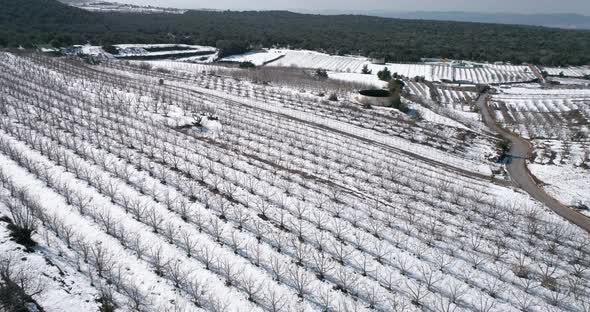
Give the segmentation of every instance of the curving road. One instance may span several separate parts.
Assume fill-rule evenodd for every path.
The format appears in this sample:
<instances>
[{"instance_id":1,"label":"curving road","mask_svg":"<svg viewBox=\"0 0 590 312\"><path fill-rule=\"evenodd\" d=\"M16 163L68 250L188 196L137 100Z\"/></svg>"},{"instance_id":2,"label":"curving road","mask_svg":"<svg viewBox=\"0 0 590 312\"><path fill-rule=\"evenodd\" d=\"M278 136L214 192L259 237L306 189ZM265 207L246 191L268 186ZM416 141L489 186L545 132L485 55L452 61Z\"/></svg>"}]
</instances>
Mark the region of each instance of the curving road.
<instances>
[{"instance_id":1,"label":"curving road","mask_svg":"<svg viewBox=\"0 0 590 312\"><path fill-rule=\"evenodd\" d=\"M584 215L559 202L544 191L535 180L526 165L526 161L531 155L533 148L530 142L499 126L493 117L488 104L489 94L485 93L477 99L477 104L483 117L483 121L490 129L511 142L511 147L508 154L512 157L512 161L508 163L506 167L514 184L528 193L534 198L544 204L556 213L567 220L590 233L590 219Z\"/></svg>"}]
</instances>

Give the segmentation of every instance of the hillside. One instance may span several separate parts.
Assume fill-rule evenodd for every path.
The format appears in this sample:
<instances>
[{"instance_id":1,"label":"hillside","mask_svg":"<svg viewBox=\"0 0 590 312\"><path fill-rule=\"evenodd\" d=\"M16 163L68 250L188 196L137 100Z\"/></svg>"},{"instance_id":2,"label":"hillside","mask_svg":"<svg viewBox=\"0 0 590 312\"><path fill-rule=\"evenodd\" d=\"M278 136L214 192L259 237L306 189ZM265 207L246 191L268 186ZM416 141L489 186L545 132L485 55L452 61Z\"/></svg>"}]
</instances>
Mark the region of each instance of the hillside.
<instances>
[{"instance_id":1,"label":"hillside","mask_svg":"<svg viewBox=\"0 0 590 312\"><path fill-rule=\"evenodd\" d=\"M0 22L3 24L15 24L19 26L25 26L31 24L32 26L39 25L48 25L79 24L90 23L98 21L98 16L92 14L83 10L77 9L53 0L0 0Z\"/></svg>"},{"instance_id":2,"label":"hillside","mask_svg":"<svg viewBox=\"0 0 590 312\"><path fill-rule=\"evenodd\" d=\"M105 44L133 42L140 43L173 42L216 46L219 40L230 40L236 45L288 46L295 48L319 50L336 54L360 54L368 56L385 57L388 61L409 62L417 61L422 57L440 57L486 61L502 61L539 63L553 65L590 63L590 31L582 31L520 26L417 20L405 20L353 15L328 16L292 13L283 11L239 12L190 11L182 15L158 14L92 13L69 7L52 0L35 0L13 1L1 0L0 5L0 46L30 46L37 43L63 44L92 42Z\"/></svg>"},{"instance_id":3,"label":"hillside","mask_svg":"<svg viewBox=\"0 0 590 312\"><path fill-rule=\"evenodd\" d=\"M484 23L538 26L571 29L590 29L590 16L578 14L551 13L549 14L528 14L506 13L486 13L462 11L394 11L372 10L360 11L328 10L319 12L322 14L358 14L391 18L426 20L467 22ZM310 13L305 11L301 11L301 13Z\"/></svg>"},{"instance_id":4,"label":"hillside","mask_svg":"<svg viewBox=\"0 0 590 312\"><path fill-rule=\"evenodd\" d=\"M452 12L407 12L405 13L396 13L380 15L386 17L434 20L460 21L471 22L479 22L503 24L510 24L529 25L550 27L576 29L590 29L590 17L578 14L519 14L497 13Z\"/></svg>"}]
</instances>

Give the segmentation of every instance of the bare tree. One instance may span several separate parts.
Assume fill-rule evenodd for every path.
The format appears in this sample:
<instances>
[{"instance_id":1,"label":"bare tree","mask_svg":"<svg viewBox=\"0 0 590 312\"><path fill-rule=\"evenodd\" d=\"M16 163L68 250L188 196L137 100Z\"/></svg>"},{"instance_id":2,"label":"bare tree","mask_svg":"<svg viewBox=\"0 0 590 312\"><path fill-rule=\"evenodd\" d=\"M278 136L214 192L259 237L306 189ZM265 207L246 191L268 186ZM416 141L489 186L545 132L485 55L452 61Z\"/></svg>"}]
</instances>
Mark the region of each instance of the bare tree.
<instances>
[{"instance_id":1,"label":"bare tree","mask_svg":"<svg viewBox=\"0 0 590 312\"><path fill-rule=\"evenodd\" d=\"M259 295L262 290L263 283L258 280L252 273L241 273L238 279L241 287L248 296L248 300L253 302L259 300Z\"/></svg>"},{"instance_id":2,"label":"bare tree","mask_svg":"<svg viewBox=\"0 0 590 312\"><path fill-rule=\"evenodd\" d=\"M222 258L217 260L217 266L221 275L225 280L225 285L228 286L234 285L234 283L238 281L238 276L243 272L243 268L237 266L237 264L231 259L226 258Z\"/></svg>"},{"instance_id":3,"label":"bare tree","mask_svg":"<svg viewBox=\"0 0 590 312\"><path fill-rule=\"evenodd\" d=\"M329 257L327 257L324 253L318 252L312 252L312 266L316 272L319 279L323 281L326 275L330 273L334 267L333 260Z\"/></svg>"},{"instance_id":4,"label":"bare tree","mask_svg":"<svg viewBox=\"0 0 590 312\"><path fill-rule=\"evenodd\" d=\"M154 272L159 276L164 276L167 267L171 260L166 258L162 245L157 245L152 247L149 251L150 264L154 267Z\"/></svg>"},{"instance_id":5,"label":"bare tree","mask_svg":"<svg viewBox=\"0 0 590 312\"><path fill-rule=\"evenodd\" d=\"M228 312L230 303L219 298L215 297L214 298L212 294L210 294L208 302L209 300L210 304L210 307L209 307L212 312Z\"/></svg>"},{"instance_id":6,"label":"bare tree","mask_svg":"<svg viewBox=\"0 0 590 312\"><path fill-rule=\"evenodd\" d=\"M213 265L217 258L216 259L215 253L212 246L206 244L202 246L197 250L196 256L199 260L205 264L205 269L210 270L212 265Z\"/></svg>"},{"instance_id":7,"label":"bare tree","mask_svg":"<svg viewBox=\"0 0 590 312\"><path fill-rule=\"evenodd\" d=\"M383 299L383 295L380 290L378 286L372 283L368 284L363 285L364 296L369 305L369 309L376 309L376 307L382 303Z\"/></svg>"},{"instance_id":8,"label":"bare tree","mask_svg":"<svg viewBox=\"0 0 590 312\"><path fill-rule=\"evenodd\" d=\"M193 303L198 307L202 307L207 294L206 282L202 281L195 277L191 277L193 278L188 278L188 282L186 283L184 288L190 297Z\"/></svg>"},{"instance_id":9,"label":"bare tree","mask_svg":"<svg viewBox=\"0 0 590 312\"><path fill-rule=\"evenodd\" d=\"M32 268L24 267L20 265L15 254L7 253L0 254L0 307L4 307L8 310L12 308L18 310L24 307L28 298L42 294L46 289L46 285L44 280L40 278Z\"/></svg>"},{"instance_id":10,"label":"bare tree","mask_svg":"<svg viewBox=\"0 0 590 312\"><path fill-rule=\"evenodd\" d=\"M434 270L428 265L422 265L418 268L421 275L421 279L426 285L428 290L433 291L435 287L443 278L439 271Z\"/></svg>"},{"instance_id":11,"label":"bare tree","mask_svg":"<svg viewBox=\"0 0 590 312\"><path fill-rule=\"evenodd\" d=\"M266 303L268 306L269 311L274 312L278 312L285 311L286 307L287 307L288 303L284 295L283 294L278 292L273 286L269 286L266 292L265 293L264 299Z\"/></svg>"},{"instance_id":12,"label":"bare tree","mask_svg":"<svg viewBox=\"0 0 590 312\"><path fill-rule=\"evenodd\" d=\"M397 295L398 294L390 294L392 295L386 297L386 307L390 310L396 312L402 312L407 311L410 309L408 307L409 305L406 300L402 297Z\"/></svg>"},{"instance_id":13,"label":"bare tree","mask_svg":"<svg viewBox=\"0 0 590 312\"><path fill-rule=\"evenodd\" d=\"M311 284L312 280L311 276L305 270L298 266L292 266L287 269L288 281L296 291L299 298L303 298L308 293L310 284Z\"/></svg>"},{"instance_id":14,"label":"bare tree","mask_svg":"<svg viewBox=\"0 0 590 312\"><path fill-rule=\"evenodd\" d=\"M34 211L27 205L23 203L29 201L25 190L18 190L17 193L21 200L11 199L7 199L3 200L11 213L13 224L13 229L11 234L16 242L24 246L29 249L36 245L31 236L37 228L37 219L35 218Z\"/></svg>"},{"instance_id":15,"label":"bare tree","mask_svg":"<svg viewBox=\"0 0 590 312\"><path fill-rule=\"evenodd\" d=\"M166 239L167 239L169 243L173 245L174 244L177 237L177 235L179 231L179 226L175 225L173 221L166 221L163 227L162 234Z\"/></svg>"},{"instance_id":16,"label":"bare tree","mask_svg":"<svg viewBox=\"0 0 590 312\"><path fill-rule=\"evenodd\" d=\"M115 264L115 259L114 255L107 250L103 243L99 241L94 244L90 249L95 268L99 277L103 277L103 273L110 271Z\"/></svg>"},{"instance_id":17,"label":"bare tree","mask_svg":"<svg viewBox=\"0 0 590 312\"><path fill-rule=\"evenodd\" d=\"M418 306L422 306L423 303L430 293L424 283L411 281L406 281L406 288L411 298L411 302L415 305Z\"/></svg>"},{"instance_id":18,"label":"bare tree","mask_svg":"<svg viewBox=\"0 0 590 312\"><path fill-rule=\"evenodd\" d=\"M157 208L154 206L148 206L145 221L152 229L153 233L158 233L161 228L161 226L164 221L163 217L157 212Z\"/></svg>"},{"instance_id":19,"label":"bare tree","mask_svg":"<svg viewBox=\"0 0 590 312\"><path fill-rule=\"evenodd\" d=\"M174 283L174 287L179 288L184 285L187 279L187 272L181 267L181 262L178 258L177 260L172 260L167 262L165 271L168 278Z\"/></svg>"},{"instance_id":20,"label":"bare tree","mask_svg":"<svg viewBox=\"0 0 590 312\"><path fill-rule=\"evenodd\" d=\"M127 281L124 285L123 290L128 299L128 307L134 311L140 312L144 310L149 304L148 296L143 293L133 282Z\"/></svg>"},{"instance_id":21,"label":"bare tree","mask_svg":"<svg viewBox=\"0 0 590 312\"><path fill-rule=\"evenodd\" d=\"M452 282L447 284L446 287L448 291L448 296L452 303L457 304L459 304L459 302L463 296L467 293L468 289L468 285L460 281L454 281Z\"/></svg>"},{"instance_id":22,"label":"bare tree","mask_svg":"<svg viewBox=\"0 0 590 312\"><path fill-rule=\"evenodd\" d=\"M186 253L189 258L192 257L193 254L197 246L197 242L191 238L194 236L188 231L184 230L180 232L180 237L182 244L183 248L184 248Z\"/></svg>"},{"instance_id":23,"label":"bare tree","mask_svg":"<svg viewBox=\"0 0 590 312\"><path fill-rule=\"evenodd\" d=\"M343 267L335 271L334 275L336 283L338 287L342 292L346 293L355 294L356 292L356 287L358 283L359 279L357 273Z\"/></svg>"},{"instance_id":24,"label":"bare tree","mask_svg":"<svg viewBox=\"0 0 590 312\"><path fill-rule=\"evenodd\" d=\"M437 312L451 312L456 311L458 307L448 299L448 298L441 294L439 294L436 299L435 304L435 308Z\"/></svg>"}]
</instances>

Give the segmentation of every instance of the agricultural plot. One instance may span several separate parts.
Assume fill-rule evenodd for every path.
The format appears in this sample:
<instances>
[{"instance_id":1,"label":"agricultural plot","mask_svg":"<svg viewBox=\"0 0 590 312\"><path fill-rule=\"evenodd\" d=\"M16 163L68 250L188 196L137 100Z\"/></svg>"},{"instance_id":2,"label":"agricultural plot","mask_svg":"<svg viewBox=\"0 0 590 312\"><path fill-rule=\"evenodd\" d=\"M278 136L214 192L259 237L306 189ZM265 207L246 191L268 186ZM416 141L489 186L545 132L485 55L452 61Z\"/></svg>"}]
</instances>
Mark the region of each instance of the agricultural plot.
<instances>
[{"instance_id":1,"label":"agricultural plot","mask_svg":"<svg viewBox=\"0 0 590 312\"><path fill-rule=\"evenodd\" d=\"M576 86L581 86L586 87L590 86L590 80L578 78L555 77L554 77L552 77L548 78L549 81L553 81L558 83L561 85Z\"/></svg>"},{"instance_id":2,"label":"agricultural plot","mask_svg":"<svg viewBox=\"0 0 590 312\"><path fill-rule=\"evenodd\" d=\"M313 51L283 50L275 50L271 49L268 53L256 54L249 57L256 58L260 57L268 58L275 54L285 55L273 62L268 62L268 66L290 67L309 68L315 69L319 68L334 72L351 73L361 73L362 69L365 65L372 71L372 75L375 75L386 67L393 73L397 73L409 78L413 78L417 76L424 77L428 80L432 80L432 70L430 65L420 64L396 64L392 63L382 64L372 64L370 60L364 57L344 56L335 56ZM246 59L250 56L246 55L235 56L239 59Z\"/></svg>"},{"instance_id":3,"label":"agricultural plot","mask_svg":"<svg viewBox=\"0 0 590 312\"><path fill-rule=\"evenodd\" d=\"M276 50L273 52L284 54L284 57L280 58L275 61L268 64L268 66L290 67L309 68L321 68L330 71L345 72L360 73L363 66L364 65L369 63L367 59L363 57L335 56L313 51L295 50Z\"/></svg>"},{"instance_id":4,"label":"agricultural plot","mask_svg":"<svg viewBox=\"0 0 590 312\"><path fill-rule=\"evenodd\" d=\"M473 91L468 91L463 88L434 84L432 90L426 83L410 81L406 81L406 89L409 94L417 97L431 110L441 115L454 121L454 124L459 123L464 127L480 132L486 128L482 122L480 116L475 107L474 102L477 98L477 93Z\"/></svg>"},{"instance_id":5,"label":"agricultural plot","mask_svg":"<svg viewBox=\"0 0 590 312\"><path fill-rule=\"evenodd\" d=\"M386 68L392 73L396 73L410 79L417 77L424 77L426 80L431 81L433 80L432 75L432 68L430 65L420 64L400 64L388 63L383 65L371 64L368 65L369 69L371 69L373 74Z\"/></svg>"},{"instance_id":6,"label":"agricultural plot","mask_svg":"<svg viewBox=\"0 0 590 312\"><path fill-rule=\"evenodd\" d=\"M172 58L182 60L196 61L200 60L204 62L209 61L209 57L217 55L217 49L213 47L193 45L185 45L155 44L149 45L133 44L115 45L119 52L114 57L122 59L143 59L147 60L154 59L161 59Z\"/></svg>"},{"instance_id":7,"label":"agricultural plot","mask_svg":"<svg viewBox=\"0 0 590 312\"><path fill-rule=\"evenodd\" d=\"M472 111L473 107L473 102L477 97L477 93L472 91L465 91L460 89L448 88L444 87L435 88L441 103L453 105L453 108L457 108L457 106L461 106L458 108L462 111Z\"/></svg>"},{"instance_id":8,"label":"agricultural plot","mask_svg":"<svg viewBox=\"0 0 590 312\"><path fill-rule=\"evenodd\" d=\"M127 61L132 65L149 70L154 70L162 72L163 74L170 71L175 71L188 76L192 75L196 73L208 75L213 75L221 71L228 71L237 70L236 68L206 63L199 63L183 62L168 60L154 60L150 61Z\"/></svg>"},{"instance_id":9,"label":"agricultural plot","mask_svg":"<svg viewBox=\"0 0 590 312\"><path fill-rule=\"evenodd\" d=\"M217 56L217 49L213 47L193 45L177 44L123 44L113 46L117 49L117 53L113 55L104 51L103 47L99 46L93 46L89 45L79 45L61 50L65 55L76 56L91 56L100 59L107 60L115 58L124 59L143 59L147 60L160 59L176 59L180 61L189 61L212 62L216 60ZM48 50L49 53L54 50Z\"/></svg>"},{"instance_id":10,"label":"agricultural plot","mask_svg":"<svg viewBox=\"0 0 590 312\"><path fill-rule=\"evenodd\" d=\"M390 145L399 150L404 150L421 155L426 158L437 161L443 161L451 165L486 174L490 173L490 165L487 161L488 157L495 153L491 145L488 137L481 136L474 132L465 132L455 127L443 127L439 124L423 123L418 123L397 111L389 109L385 110L357 110L358 104L345 99L341 102L335 104L327 101L323 98L307 93L299 93L300 89L295 87L290 88L262 86L224 76L192 76L182 69L182 77L195 80L200 86L210 90L216 89L233 95L235 100L247 98L250 104L263 109L281 113L288 113L292 118L304 119L322 126L349 132L355 136L378 143ZM164 76L165 72L151 73L155 80ZM172 83L179 78L169 72L168 77ZM207 91L216 96L222 96L219 92ZM143 74L147 73L143 70L139 70ZM137 67L130 70L138 71ZM119 67L125 70L131 69Z\"/></svg>"},{"instance_id":11,"label":"agricultural plot","mask_svg":"<svg viewBox=\"0 0 590 312\"><path fill-rule=\"evenodd\" d=\"M438 81L453 81L455 80L454 75L454 67L453 67L449 65L432 65L432 72L433 80Z\"/></svg>"},{"instance_id":12,"label":"agricultural plot","mask_svg":"<svg viewBox=\"0 0 590 312\"><path fill-rule=\"evenodd\" d=\"M477 64L477 67L465 67L453 66L449 64L444 64L440 65L432 65L432 72L433 81L460 82L474 84L506 84L531 81L537 78L531 71L528 66L505 65L483 64Z\"/></svg>"},{"instance_id":13,"label":"agricultural plot","mask_svg":"<svg viewBox=\"0 0 590 312\"><path fill-rule=\"evenodd\" d=\"M341 81L348 82L362 83L375 88L387 88L388 83L379 79L377 75L369 74L356 73L336 72L328 72L329 78Z\"/></svg>"},{"instance_id":14,"label":"agricultural plot","mask_svg":"<svg viewBox=\"0 0 590 312\"><path fill-rule=\"evenodd\" d=\"M501 89L501 93L493 97L492 104L495 109L496 117L504 126L521 135L532 140L535 149L530 170L539 178L547 183L546 189L553 195L569 205L587 205L590 200L587 190L590 177L588 169L590 165L589 152L590 89L542 89L533 86Z\"/></svg>"},{"instance_id":15,"label":"agricultural plot","mask_svg":"<svg viewBox=\"0 0 590 312\"><path fill-rule=\"evenodd\" d=\"M242 54L236 55L232 55L221 59L220 61L225 62L250 62L257 66L261 66L276 60L280 58L285 56L284 51L271 49L270 50L258 51L250 52Z\"/></svg>"},{"instance_id":16,"label":"agricultural plot","mask_svg":"<svg viewBox=\"0 0 590 312\"><path fill-rule=\"evenodd\" d=\"M575 67L544 67L541 69L551 76L577 77L577 78L586 76L590 74L590 67L586 66L581 66Z\"/></svg>"},{"instance_id":17,"label":"agricultural plot","mask_svg":"<svg viewBox=\"0 0 590 312\"><path fill-rule=\"evenodd\" d=\"M522 66L496 65L484 65L483 67L467 68L454 68L454 79L457 81L462 81L477 84L495 84L508 83L527 82L535 80L537 78L528 67Z\"/></svg>"},{"instance_id":18,"label":"agricultural plot","mask_svg":"<svg viewBox=\"0 0 590 312\"><path fill-rule=\"evenodd\" d=\"M406 90L411 94L419 97L427 99L431 98L431 93L430 89L428 85L424 83L411 81L407 81L405 86Z\"/></svg>"},{"instance_id":19,"label":"agricultural plot","mask_svg":"<svg viewBox=\"0 0 590 312\"><path fill-rule=\"evenodd\" d=\"M554 310L587 311L589 248L587 235L519 192L491 183L489 177L466 172L431 158L436 149L457 167L462 154L453 148L459 142L454 128L419 123L415 125L401 117L363 111L299 97L198 72L167 73L165 86L156 82L162 73L116 63L91 67L75 60L47 58L36 55L18 57L0 53L0 212L20 225L37 229L32 237L42 248L34 253L66 267L85 291L64 293L62 302L55 305L41 293L33 298L49 310L61 311L90 296L101 300L84 302L96 311L101 302L111 302L127 310L154 311L423 311L491 311ZM381 139L380 130L388 130L402 141L413 132L415 154L397 148L398 141ZM464 160L462 168L474 169L474 160Z\"/></svg>"}]
</instances>

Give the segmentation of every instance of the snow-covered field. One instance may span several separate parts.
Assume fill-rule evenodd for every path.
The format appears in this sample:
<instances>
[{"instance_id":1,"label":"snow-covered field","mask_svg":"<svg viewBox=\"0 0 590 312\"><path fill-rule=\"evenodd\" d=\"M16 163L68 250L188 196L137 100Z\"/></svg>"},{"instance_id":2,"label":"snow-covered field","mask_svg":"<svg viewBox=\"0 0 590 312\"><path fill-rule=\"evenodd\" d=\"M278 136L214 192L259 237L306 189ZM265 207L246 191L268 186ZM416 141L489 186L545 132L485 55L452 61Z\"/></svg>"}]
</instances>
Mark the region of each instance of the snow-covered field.
<instances>
[{"instance_id":1,"label":"snow-covered field","mask_svg":"<svg viewBox=\"0 0 590 312\"><path fill-rule=\"evenodd\" d=\"M542 181L546 181L544 187L547 192L566 205L578 207L586 207L578 210L590 218L590 191L590 170L586 167L576 167L569 165L551 165L529 164L529 168L534 175Z\"/></svg>"},{"instance_id":2,"label":"snow-covered field","mask_svg":"<svg viewBox=\"0 0 590 312\"><path fill-rule=\"evenodd\" d=\"M454 79L457 81L465 81L470 83L479 84L507 83L524 82L535 80L537 78L527 66L497 65L490 65L486 64L481 67L469 68L455 68L454 73Z\"/></svg>"},{"instance_id":3,"label":"snow-covered field","mask_svg":"<svg viewBox=\"0 0 590 312\"><path fill-rule=\"evenodd\" d=\"M573 78L555 77L551 77L549 78L551 81L555 81L562 85L578 85L587 87L590 86L590 80L577 78Z\"/></svg>"},{"instance_id":4,"label":"snow-covered field","mask_svg":"<svg viewBox=\"0 0 590 312\"><path fill-rule=\"evenodd\" d=\"M158 14L162 13L171 14L184 14L187 10L178 9L172 8L165 8L149 6L141 6L111 2L99 1L88 1L88 2L77 4L73 4L73 6L86 10L90 11L99 12L120 12L129 13L152 14Z\"/></svg>"},{"instance_id":5,"label":"snow-covered field","mask_svg":"<svg viewBox=\"0 0 590 312\"><path fill-rule=\"evenodd\" d=\"M388 84L387 82L381 80L375 75L370 74L354 73L332 72L328 72L329 78L348 82L355 82L367 84L372 86L376 88L386 88Z\"/></svg>"},{"instance_id":6,"label":"snow-covered field","mask_svg":"<svg viewBox=\"0 0 590 312\"><path fill-rule=\"evenodd\" d=\"M209 55L216 55L217 49L213 47L195 45L175 44L121 44L114 46L119 49L118 54L114 56L118 58L143 57L152 58L173 56L182 59L183 55L200 54L189 58L207 59ZM155 51L150 51L150 49L155 49Z\"/></svg>"},{"instance_id":7,"label":"snow-covered field","mask_svg":"<svg viewBox=\"0 0 590 312\"><path fill-rule=\"evenodd\" d=\"M570 206L587 205L590 201L590 169L590 131L589 127L590 113L590 89L565 89L561 88L551 89L543 89L536 85L524 85L515 87L500 89L500 94L494 95L492 104L496 109L496 117L504 126L521 135L532 140L534 147L534 155L532 163L529 167L532 173L546 184L545 188L548 193Z\"/></svg>"},{"instance_id":8,"label":"snow-covered field","mask_svg":"<svg viewBox=\"0 0 590 312\"><path fill-rule=\"evenodd\" d=\"M149 64L153 68L157 70L159 69L172 70L188 74L201 73L214 73L218 71L222 70L226 71L237 70L236 68L217 65L206 63L198 63L186 62L167 60L156 60L152 61L129 61L129 63L137 66L141 66L143 64Z\"/></svg>"},{"instance_id":9,"label":"snow-covered field","mask_svg":"<svg viewBox=\"0 0 590 312\"><path fill-rule=\"evenodd\" d=\"M397 64L393 63L381 64L373 64L368 58L355 56L343 56L331 55L314 51L279 49L272 49L267 52L253 53L235 57L239 60L244 60L250 58L256 60L260 58L265 60L274 54L279 54L284 56L266 65L271 66L293 67L308 68L320 68L335 72L354 73L360 73L365 65L371 70L373 75L386 67L393 73L397 73L408 78L423 77L429 81L439 81L443 80L468 82L473 84L480 83L509 83L530 81L536 78L528 66L502 65L483 64L476 68L472 67L464 68L448 65L428 64Z\"/></svg>"},{"instance_id":10,"label":"snow-covered field","mask_svg":"<svg viewBox=\"0 0 590 312\"><path fill-rule=\"evenodd\" d=\"M269 50L257 51L236 55L229 56L221 59L220 61L227 62L251 62L257 66L265 65L265 64L276 60L284 56L286 54L280 50L271 49Z\"/></svg>"},{"instance_id":11,"label":"snow-covered field","mask_svg":"<svg viewBox=\"0 0 590 312\"><path fill-rule=\"evenodd\" d=\"M573 67L543 67L542 70L547 72L550 76L555 76L576 77L583 77L589 75L590 75L590 66L581 66L575 67L571 66Z\"/></svg>"},{"instance_id":12,"label":"snow-covered field","mask_svg":"<svg viewBox=\"0 0 590 312\"><path fill-rule=\"evenodd\" d=\"M588 136L589 132L588 121L590 117L590 89L543 89L535 85L499 89L501 93L494 96L493 101L499 119L507 126L527 138L539 138L569 140L577 140Z\"/></svg>"},{"instance_id":13,"label":"snow-covered field","mask_svg":"<svg viewBox=\"0 0 590 312\"><path fill-rule=\"evenodd\" d=\"M31 237L39 244L20 267L46 271L49 288L32 297L47 311L98 311L101 304L113 302L123 310L147 311L588 311L590 252L587 235L519 191L492 183L484 153L492 151L494 142L425 110L426 121L413 120L392 110L364 110L345 101L332 103L301 94L201 72L194 63L178 68L170 62L160 62L172 72L152 71L117 62L89 67L76 62L34 55L19 57L2 52L0 59L0 214L16 220L24 213L37 229ZM16 250L15 242L6 239L8 223L0 221L0 250ZM64 276L42 263L44 259L63 267Z\"/></svg>"}]
</instances>

